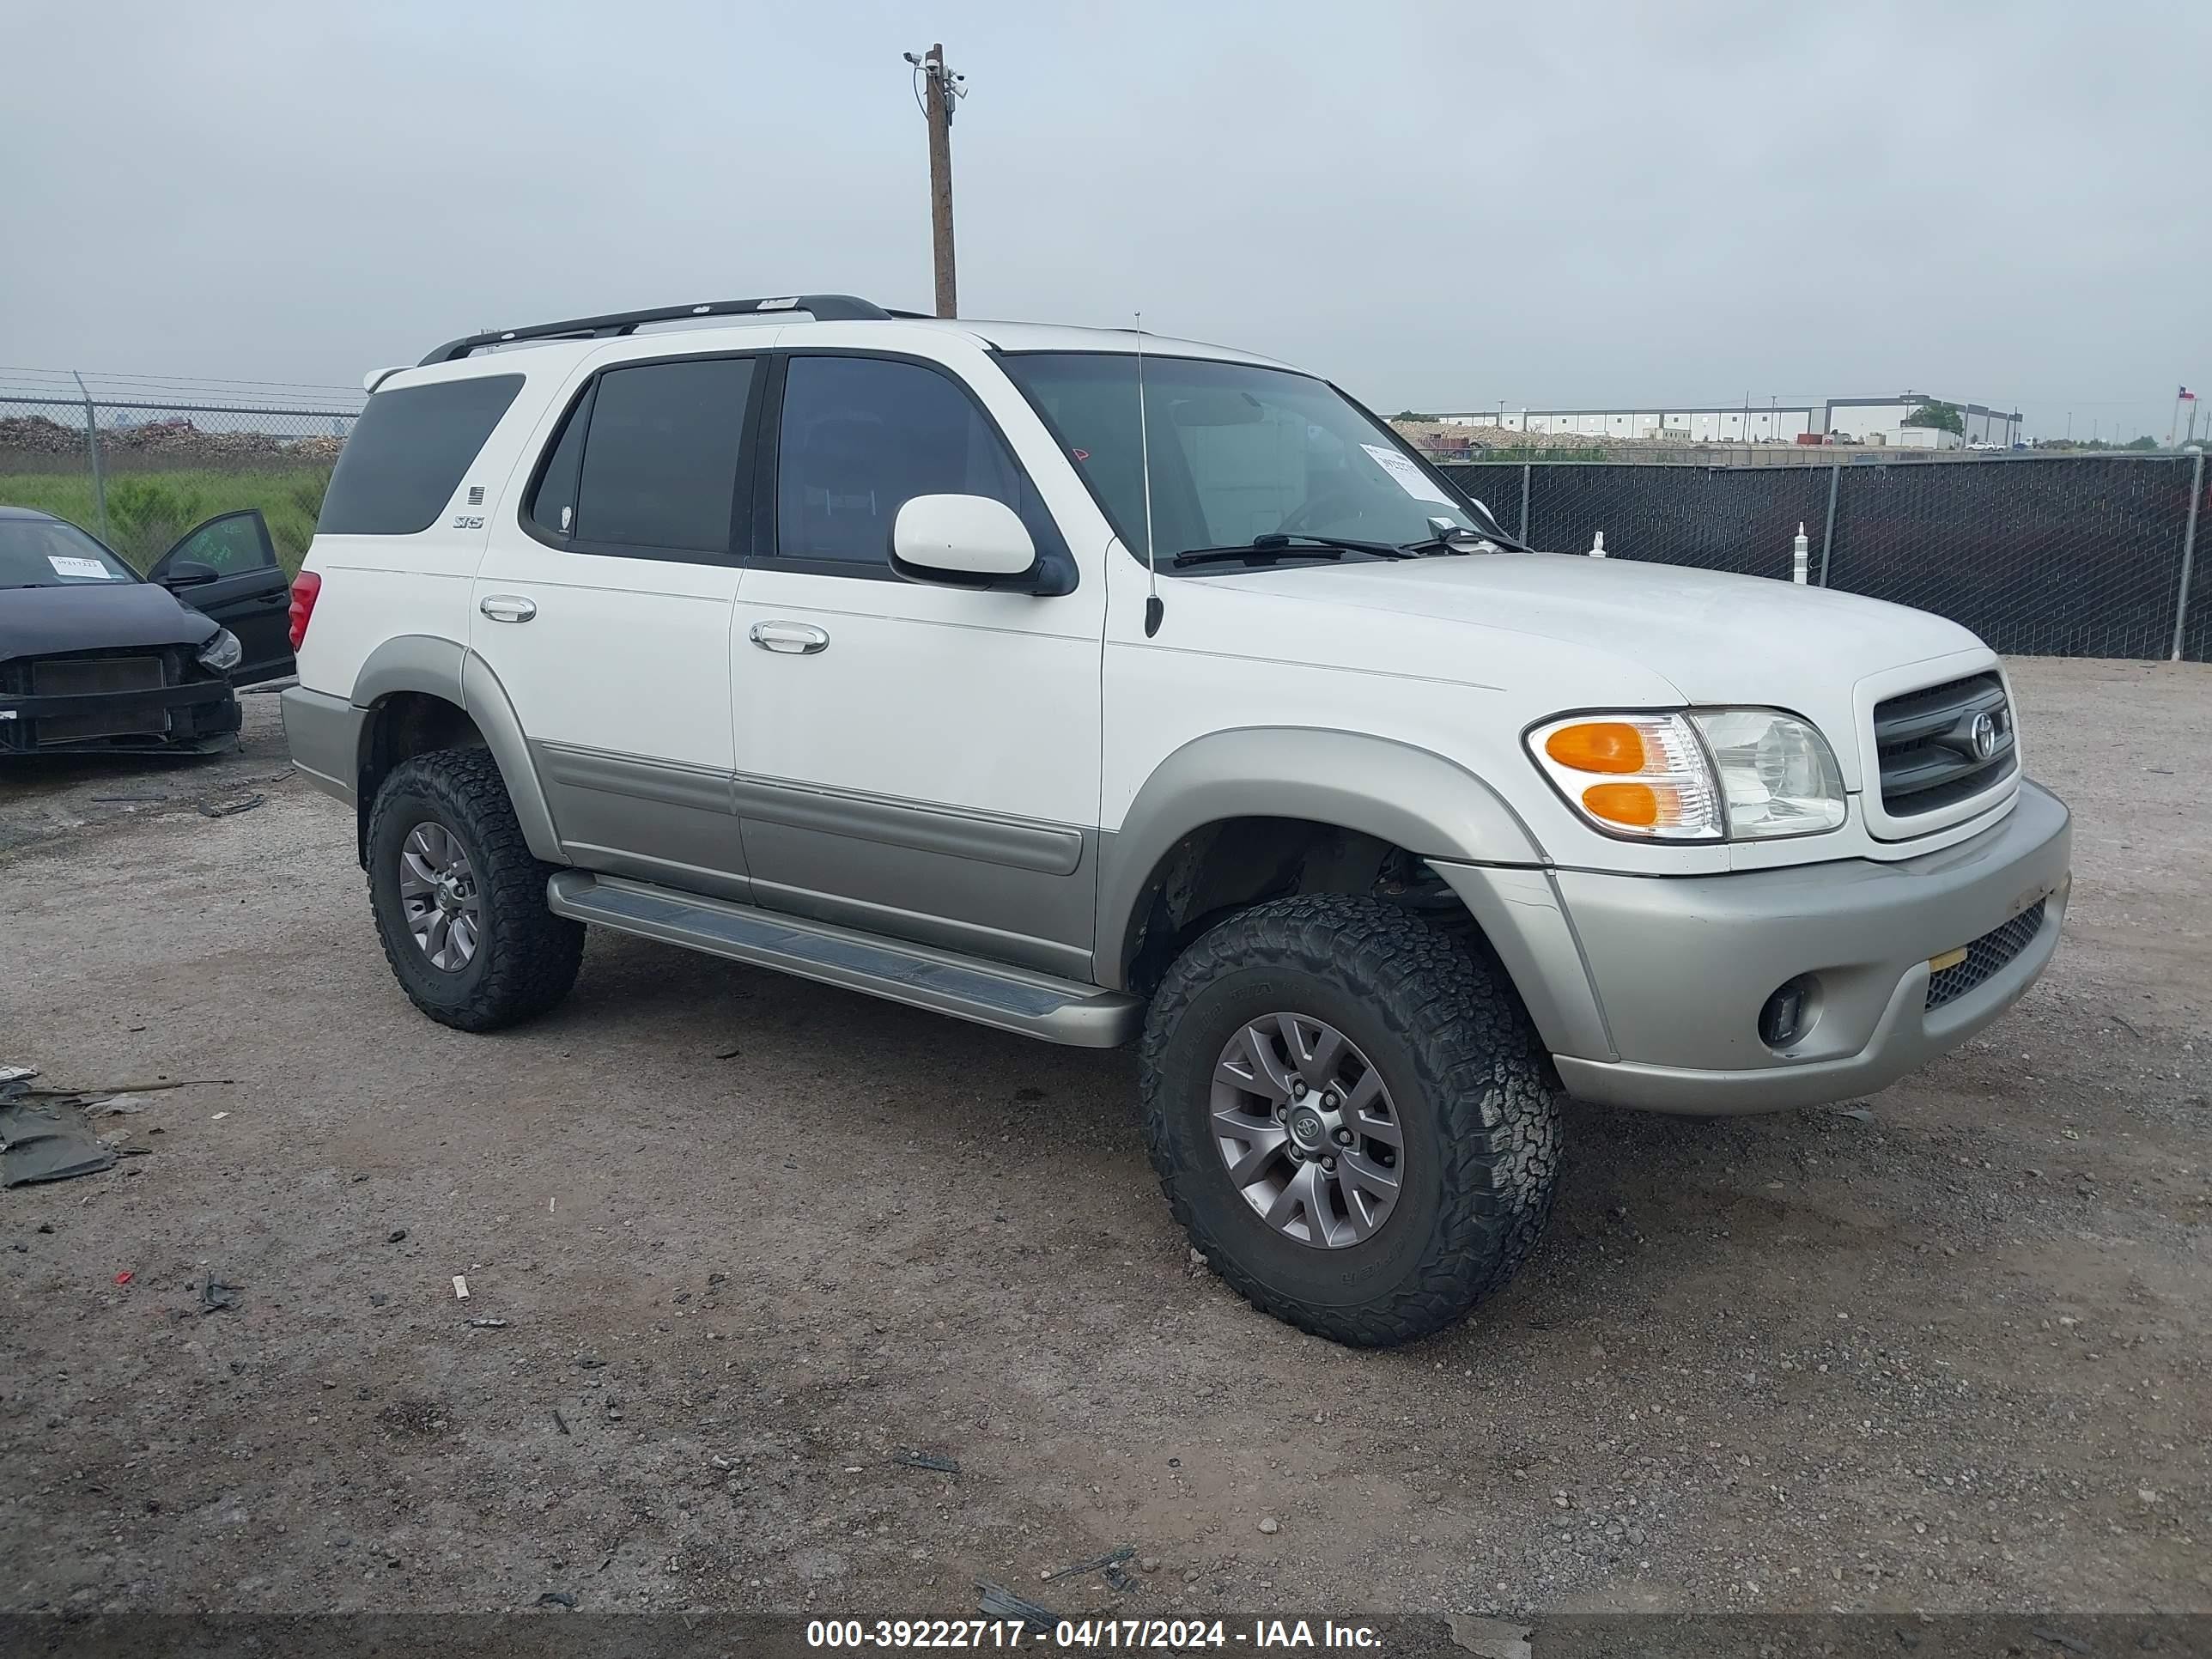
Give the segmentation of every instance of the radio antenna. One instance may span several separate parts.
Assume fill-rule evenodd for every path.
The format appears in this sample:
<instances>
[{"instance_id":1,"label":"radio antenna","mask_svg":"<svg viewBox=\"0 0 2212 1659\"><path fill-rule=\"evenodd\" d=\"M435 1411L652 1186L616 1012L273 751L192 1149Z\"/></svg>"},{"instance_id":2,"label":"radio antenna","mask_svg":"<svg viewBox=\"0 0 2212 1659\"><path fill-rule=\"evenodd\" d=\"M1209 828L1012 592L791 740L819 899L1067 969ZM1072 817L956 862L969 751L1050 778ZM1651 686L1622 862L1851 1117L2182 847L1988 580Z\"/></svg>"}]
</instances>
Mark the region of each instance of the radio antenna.
<instances>
[{"instance_id":1,"label":"radio antenna","mask_svg":"<svg viewBox=\"0 0 2212 1659\"><path fill-rule=\"evenodd\" d=\"M1140 310L1133 313L1136 327L1136 368L1139 409L1140 453L1148 576L1148 592L1146 606L1145 633L1147 639L1156 635L1164 617L1164 605L1158 593L1149 465L1148 414L1146 399L1145 359Z\"/></svg>"}]
</instances>

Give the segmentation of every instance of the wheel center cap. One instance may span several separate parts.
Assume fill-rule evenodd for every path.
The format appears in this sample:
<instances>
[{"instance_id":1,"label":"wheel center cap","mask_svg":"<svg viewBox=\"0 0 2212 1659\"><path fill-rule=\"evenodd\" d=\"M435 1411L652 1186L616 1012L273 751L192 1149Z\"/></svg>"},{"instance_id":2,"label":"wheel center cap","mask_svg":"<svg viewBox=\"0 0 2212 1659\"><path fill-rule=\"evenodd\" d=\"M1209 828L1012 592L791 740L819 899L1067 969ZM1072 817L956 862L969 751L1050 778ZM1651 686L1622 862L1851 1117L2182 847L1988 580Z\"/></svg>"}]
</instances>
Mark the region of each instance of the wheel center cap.
<instances>
[{"instance_id":1,"label":"wheel center cap","mask_svg":"<svg viewBox=\"0 0 2212 1659\"><path fill-rule=\"evenodd\" d=\"M1300 1106L1293 1109L1287 1120L1287 1127L1294 1141L1302 1150L1310 1152L1319 1149L1326 1140L1326 1126L1319 1113L1309 1106Z\"/></svg>"}]
</instances>

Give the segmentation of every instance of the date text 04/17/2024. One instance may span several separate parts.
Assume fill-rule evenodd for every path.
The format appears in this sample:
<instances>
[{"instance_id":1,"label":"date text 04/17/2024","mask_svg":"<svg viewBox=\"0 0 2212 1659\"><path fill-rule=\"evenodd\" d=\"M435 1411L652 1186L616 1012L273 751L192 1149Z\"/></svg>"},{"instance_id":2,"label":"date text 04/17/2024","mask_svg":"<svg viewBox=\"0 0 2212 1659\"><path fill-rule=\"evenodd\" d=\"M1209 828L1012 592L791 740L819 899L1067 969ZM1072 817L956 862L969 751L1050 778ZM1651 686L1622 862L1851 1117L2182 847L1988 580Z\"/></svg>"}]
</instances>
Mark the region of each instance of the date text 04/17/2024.
<instances>
[{"instance_id":1,"label":"date text 04/17/2024","mask_svg":"<svg viewBox=\"0 0 2212 1659\"><path fill-rule=\"evenodd\" d=\"M1221 1649L1235 1644L1259 1650L1329 1649L1376 1650L1382 1645L1380 1634L1370 1626L1325 1620L1255 1620L1248 1629L1234 1630L1220 1620L1060 1620L1048 1633L1021 1620L811 1620L805 1629L807 1645L817 1648L936 1648L1004 1649L1028 1646L1079 1650Z\"/></svg>"}]
</instances>

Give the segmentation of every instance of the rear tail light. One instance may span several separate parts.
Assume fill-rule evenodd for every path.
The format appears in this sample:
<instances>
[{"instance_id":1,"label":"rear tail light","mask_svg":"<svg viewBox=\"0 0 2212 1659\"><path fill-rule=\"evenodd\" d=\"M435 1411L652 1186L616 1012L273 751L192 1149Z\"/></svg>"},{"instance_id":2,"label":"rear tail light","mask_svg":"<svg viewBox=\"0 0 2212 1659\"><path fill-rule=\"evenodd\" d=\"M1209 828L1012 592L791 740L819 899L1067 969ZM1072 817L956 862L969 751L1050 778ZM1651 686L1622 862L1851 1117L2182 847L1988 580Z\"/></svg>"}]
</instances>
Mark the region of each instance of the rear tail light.
<instances>
[{"instance_id":1,"label":"rear tail light","mask_svg":"<svg viewBox=\"0 0 2212 1659\"><path fill-rule=\"evenodd\" d=\"M289 611L290 646L295 653L301 648L310 622L322 582L319 574L311 570L301 570L291 583Z\"/></svg>"}]
</instances>

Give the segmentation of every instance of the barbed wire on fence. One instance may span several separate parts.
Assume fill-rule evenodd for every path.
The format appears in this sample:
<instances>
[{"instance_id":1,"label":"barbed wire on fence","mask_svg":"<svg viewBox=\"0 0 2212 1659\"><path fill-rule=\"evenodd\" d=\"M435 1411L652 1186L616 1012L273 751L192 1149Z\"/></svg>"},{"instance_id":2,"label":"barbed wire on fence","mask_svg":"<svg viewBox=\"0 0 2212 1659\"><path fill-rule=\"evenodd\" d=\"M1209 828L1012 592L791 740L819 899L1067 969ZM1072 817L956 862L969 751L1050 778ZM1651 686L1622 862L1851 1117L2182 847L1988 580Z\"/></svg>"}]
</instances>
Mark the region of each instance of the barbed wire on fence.
<instances>
[{"instance_id":1,"label":"barbed wire on fence","mask_svg":"<svg viewBox=\"0 0 2212 1659\"><path fill-rule=\"evenodd\" d=\"M1584 552L1601 531L1610 556L1789 580L1792 544L1802 524L1810 545L1809 579L1840 590L1915 605L1960 621L2002 653L2212 660L2212 558L2196 557L2200 520L2209 526L2202 453L1998 453L1942 459L1900 453L1841 455L1716 465L1713 454L1598 460L1580 454L1447 461L1446 474L1532 545L1563 552ZM364 396L338 388L167 377L209 395L163 395L164 378L87 374L75 398L52 385L66 372L0 368L0 503L39 507L88 527L141 566L199 518L250 507L261 509L287 568L295 568L313 533L324 489Z\"/></svg>"},{"instance_id":2,"label":"barbed wire on fence","mask_svg":"<svg viewBox=\"0 0 2212 1659\"><path fill-rule=\"evenodd\" d=\"M201 519L248 507L260 509L287 568L295 568L312 538L330 474L364 399L338 388L172 379L204 396L165 394L159 378L86 374L78 396L66 396L51 385L58 372L0 368L0 502L49 511L93 531L140 568Z\"/></svg>"}]
</instances>

